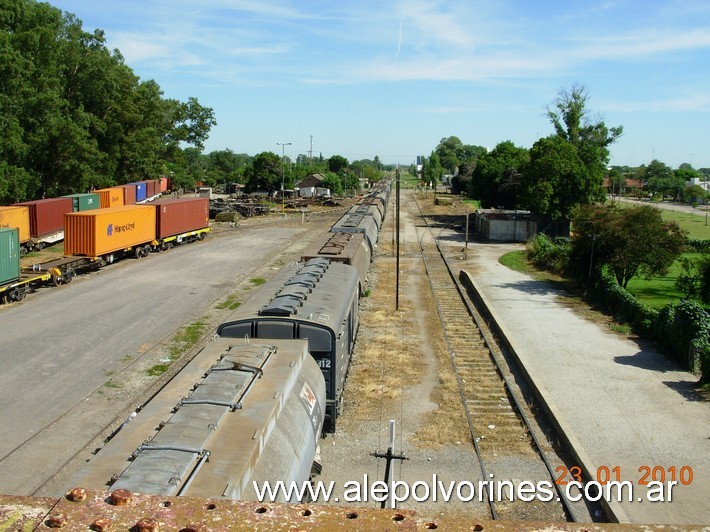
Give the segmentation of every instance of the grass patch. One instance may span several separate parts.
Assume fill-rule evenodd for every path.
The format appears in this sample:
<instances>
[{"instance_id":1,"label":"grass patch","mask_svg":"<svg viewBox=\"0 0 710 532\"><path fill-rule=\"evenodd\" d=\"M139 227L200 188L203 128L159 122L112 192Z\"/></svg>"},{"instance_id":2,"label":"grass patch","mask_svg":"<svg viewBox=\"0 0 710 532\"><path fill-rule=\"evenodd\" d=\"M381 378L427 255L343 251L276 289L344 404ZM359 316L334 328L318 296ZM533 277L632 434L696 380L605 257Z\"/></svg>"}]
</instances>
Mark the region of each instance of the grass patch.
<instances>
[{"instance_id":1,"label":"grass patch","mask_svg":"<svg viewBox=\"0 0 710 532\"><path fill-rule=\"evenodd\" d=\"M168 357L161 360L162 364L156 364L147 370L148 376L158 376L164 373L176 359L177 360L187 351L196 345L202 339L206 325L203 321L198 321L188 326L184 327L174 335L168 347Z\"/></svg>"},{"instance_id":2,"label":"grass patch","mask_svg":"<svg viewBox=\"0 0 710 532\"><path fill-rule=\"evenodd\" d=\"M533 271L531 267L528 263L525 257L525 252L522 250L516 250L503 255L499 258L499 262L510 269L523 273L530 273Z\"/></svg>"},{"instance_id":3,"label":"grass patch","mask_svg":"<svg viewBox=\"0 0 710 532\"><path fill-rule=\"evenodd\" d=\"M233 295L229 295L225 300L216 306L217 309L221 309L236 310L242 304L236 300L237 296Z\"/></svg>"},{"instance_id":4,"label":"grass patch","mask_svg":"<svg viewBox=\"0 0 710 532\"><path fill-rule=\"evenodd\" d=\"M710 239L710 225L705 225L706 218L704 208L698 208L698 214L692 214L687 212L664 208L659 208L664 220L675 220L681 228L688 231L688 237L692 239L706 240ZM635 204L626 203L622 201L619 205L623 208L629 208ZM710 213L709 211L708 222L710 224Z\"/></svg>"},{"instance_id":5,"label":"grass patch","mask_svg":"<svg viewBox=\"0 0 710 532\"><path fill-rule=\"evenodd\" d=\"M147 374L150 376L159 376L166 372L168 370L169 366L168 364L157 364L148 369Z\"/></svg>"},{"instance_id":6,"label":"grass patch","mask_svg":"<svg viewBox=\"0 0 710 532\"><path fill-rule=\"evenodd\" d=\"M626 336L630 336L632 332L631 326L627 324L611 323L609 326L610 330L615 333Z\"/></svg>"},{"instance_id":7,"label":"grass patch","mask_svg":"<svg viewBox=\"0 0 710 532\"><path fill-rule=\"evenodd\" d=\"M627 286L627 290L641 302L653 308L658 309L662 308L671 302L678 302L684 298L684 294L676 289L675 284L678 277L682 272L682 267L679 260L676 260L665 276L656 276L649 278L635 277L630 280ZM685 253L681 256L693 259L699 258L703 254L695 253Z\"/></svg>"},{"instance_id":8,"label":"grass patch","mask_svg":"<svg viewBox=\"0 0 710 532\"><path fill-rule=\"evenodd\" d=\"M253 285L258 286L263 285L266 281L266 279L262 278L251 278L250 281Z\"/></svg>"},{"instance_id":9,"label":"grass patch","mask_svg":"<svg viewBox=\"0 0 710 532\"><path fill-rule=\"evenodd\" d=\"M103 385L108 388L119 389L123 386L111 380L109 380Z\"/></svg>"}]
</instances>

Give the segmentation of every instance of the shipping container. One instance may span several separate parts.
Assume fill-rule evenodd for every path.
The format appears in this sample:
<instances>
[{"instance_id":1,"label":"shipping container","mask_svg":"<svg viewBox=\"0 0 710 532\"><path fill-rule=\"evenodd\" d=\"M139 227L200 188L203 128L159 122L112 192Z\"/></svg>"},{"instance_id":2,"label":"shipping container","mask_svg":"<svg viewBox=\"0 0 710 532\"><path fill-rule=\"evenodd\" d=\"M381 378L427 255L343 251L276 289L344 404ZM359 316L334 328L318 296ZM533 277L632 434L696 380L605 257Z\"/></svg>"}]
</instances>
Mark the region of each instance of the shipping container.
<instances>
[{"instance_id":1,"label":"shipping container","mask_svg":"<svg viewBox=\"0 0 710 532\"><path fill-rule=\"evenodd\" d=\"M161 193L165 193L168 189L168 178L166 177L161 177L159 180L159 192Z\"/></svg>"},{"instance_id":2,"label":"shipping container","mask_svg":"<svg viewBox=\"0 0 710 532\"><path fill-rule=\"evenodd\" d=\"M100 199L98 193L89 193L87 194L76 194L66 195L62 197L72 198L73 203L73 212L78 212L100 208Z\"/></svg>"},{"instance_id":3,"label":"shipping container","mask_svg":"<svg viewBox=\"0 0 710 532\"><path fill-rule=\"evenodd\" d=\"M135 182L129 184L135 186L136 196L136 202L140 202L146 200L146 186L145 182Z\"/></svg>"},{"instance_id":4,"label":"shipping container","mask_svg":"<svg viewBox=\"0 0 710 532\"><path fill-rule=\"evenodd\" d=\"M91 257L98 257L151 243L155 240L156 215L154 206L138 205L127 206L66 214L65 219L65 232L64 251L65 255L79 255Z\"/></svg>"},{"instance_id":5,"label":"shipping container","mask_svg":"<svg viewBox=\"0 0 710 532\"><path fill-rule=\"evenodd\" d=\"M181 198L177 199L161 199L151 203L156 207L157 225L156 234L157 238L164 238L181 234L209 227L209 201L205 198Z\"/></svg>"},{"instance_id":6,"label":"shipping container","mask_svg":"<svg viewBox=\"0 0 710 532\"><path fill-rule=\"evenodd\" d=\"M120 187L112 187L96 190L95 193L99 195L100 208L108 208L122 206L124 205L124 190Z\"/></svg>"},{"instance_id":7,"label":"shipping container","mask_svg":"<svg viewBox=\"0 0 710 532\"><path fill-rule=\"evenodd\" d=\"M136 189L135 184L129 184L125 185L121 185L119 188L123 189L124 197L124 205L131 205L135 204L137 200L136 195Z\"/></svg>"},{"instance_id":8,"label":"shipping container","mask_svg":"<svg viewBox=\"0 0 710 532\"><path fill-rule=\"evenodd\" d=\"M0 285L15 281L20 278L20 259L19 232L17 228L0 228Z\"/></svg>"},{"instance_id":9,"label":"shipping container","mask_svg":"<svg viewBox=\"0 0 710 532\"><path fill-rule=\"evenodd\" d=\"M50 198L18 203L14 205L29 206L30 228L30 234L32 238L40 239L63 231L64 225L64 214L73 212L73 202L71 198L62 197L64 198Z\"/></svg>"},{"instance_id":10,"label":"shipping container","mask_svg":"<svg viewBox=\"0 0 710 532\"><path fill-rule=\"evenodd\" d=\"M159 189L155 180L147 180L143 182L146 188L146 198L148 199L153 197L159 194Z\"/></svg>"},{"instance_id":11,"label":"shipping container","mask_svg":"<svg viewBox=\"0 0 710 532\"><path fill-rule=\"evenodd\" d=\"M30 230L29 207L25 206L4 206L0 208L0 228L17 228L19 233L19 240L20 244L30 241Z\"/></svg>"}]
</instances>

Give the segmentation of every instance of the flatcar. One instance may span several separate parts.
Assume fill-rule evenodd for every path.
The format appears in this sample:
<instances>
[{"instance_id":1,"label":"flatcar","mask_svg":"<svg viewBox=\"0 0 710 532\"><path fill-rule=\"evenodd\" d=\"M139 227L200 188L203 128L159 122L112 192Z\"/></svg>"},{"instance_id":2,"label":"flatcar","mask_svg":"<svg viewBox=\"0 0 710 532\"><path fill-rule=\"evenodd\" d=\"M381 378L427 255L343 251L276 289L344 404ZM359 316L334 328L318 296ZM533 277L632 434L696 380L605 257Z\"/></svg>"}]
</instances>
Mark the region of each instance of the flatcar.
<instances>
[{"instance_id":1,"label":"flatcar","mask_svg":"<svg viewBox=\"0 0 710 532\"><path fill-rule=\"evenodd\" d=\"M317 258L324 258L336 262L340 262L351 265L357 269L359 276L359 294L363 293L368 271L372 257L370 249L365 240L364 234L358 233L336 232L338 233L325 233L306 248L301 257L304 262Z\"/></svg>"},{"instance_id":2,"label":"flatcar","mask_svg":"<svg viewBox=\"0 0 710 532\"><path fill-rule=\"evenodd\" d=\"M332 432L342 405L342 396L353 349L359 321L358 294L359 273L353 266L322 259L314 259L307 262L287 265L265 284L225 322L218 327L217 336L233 338L293 338L308 339L309 351L320 367L325 381L326 391L326 424Z\"/></svg>"},{"instance_id":3,"label":"flatcar","mask_svg":"<svg viewBox=\"0 0 710 532\"><path fill-rule=\"evenodd\" d=\"M324 420L325 386L318 366L308 352L306 340L264 339L246 342L242 339L214 339L128 422L124 424L91 460L67 488L126 489L132 492L172 496L257 500L254 484L277 480L302 482L310 479Z\"/></svg>"}]
</instances>

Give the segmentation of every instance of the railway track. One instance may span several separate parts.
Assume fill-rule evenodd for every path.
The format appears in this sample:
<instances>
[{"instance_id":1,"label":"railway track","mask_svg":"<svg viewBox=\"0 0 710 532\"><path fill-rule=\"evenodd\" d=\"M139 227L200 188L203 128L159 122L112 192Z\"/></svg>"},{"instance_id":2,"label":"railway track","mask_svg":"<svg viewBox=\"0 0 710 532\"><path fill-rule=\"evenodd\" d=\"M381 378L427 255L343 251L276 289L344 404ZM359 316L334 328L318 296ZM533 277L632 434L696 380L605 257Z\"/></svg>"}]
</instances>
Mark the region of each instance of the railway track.
<instances>
[{"instance_id":1,"label":"railway track","mask_svg":"<svg viewBox=\"0 0 710 532\"><path fill-rule=\"evenodd\" d=\"M425 223L419 239L419 247L442 326L465 414L481 472L481 478L485 480L511 480L515 485L523 480L537 482L544 480L555 484L554 464L547 459L540 438L539 429L531 430L529 406L520 399L521 393L512 387L492 350L500 352L492 336L469 303L438 242L433 228L417 202L417 213ZM530 503L518 500L499 502L497 493L486 493L492 519L525 519L530 509ZM574 514L562 494L557 492L551 501L538 503L546 507L541 511L551 521L562 519L572 520ZM511 466L510 456L515 457L514 463L525 463L524 471L517 470L517 466ZM537 516L541 508L536 508Z\"/></svg>"}]
</instances>

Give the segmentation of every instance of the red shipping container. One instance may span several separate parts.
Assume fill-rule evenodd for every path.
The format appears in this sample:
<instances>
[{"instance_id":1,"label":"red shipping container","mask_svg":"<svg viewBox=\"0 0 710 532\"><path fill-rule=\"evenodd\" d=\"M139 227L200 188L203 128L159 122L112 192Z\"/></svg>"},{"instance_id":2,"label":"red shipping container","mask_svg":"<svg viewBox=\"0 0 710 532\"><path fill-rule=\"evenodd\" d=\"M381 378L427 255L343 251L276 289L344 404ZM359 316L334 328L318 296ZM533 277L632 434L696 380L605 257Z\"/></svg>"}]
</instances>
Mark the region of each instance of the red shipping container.
<instances>
[{"instance_id":1,"label":"red shipping container","mask_svg":"<svg viewBox=\"0 0 710 532\"><path fill-rule=\"evenodd\" d=\"M165 193L168 189L168 178L166 177L161 177L159 180L159 189L160 193Z\"/></svg>"},{"instance_id":2,"label":"red shipping container","mask_svg":"<svg viewBox=\"0 0 710 532\"><path fill-rule=\"evenodd\" d=\"M157 238L164 238L209 227L209 200L206 198L177 198L175 199L164 199L158 200L152 203L156 209L156 234Z\"/></svg>"},{"instance_id":3,"label":"red shipping container","mask_svg":"<svg viewBox=\"0 0 710 532\"><path fill-rule=\"evenodd\" d=\"M120 185L124 192L124 205L131 205L136 204L136 190L135 185L131 184L125 185Z\"/></svg>"},{"instance_id":4,"label":"red shipping container","mask_svg":"<svg viewBox=\"0 0 710 532\"><path fill-rule=\"evenodd\" d=\"M30 233L33 238L39 238L63 231L64 227L64 214L73 212L73 202L72 198L61 197L59 198L50 198L19 203L14 205L23 205L29 207L30 225Z\"/></svg>"},{"instance_id":5,"label":"red shipping container","mask_svg":"<svg viewBox=\"0 0 710 532\"><path fill-rule=\"evenodd\" d=\"M151 198L158 194L159 193L157 185L155 180L148 180L144 182L146 186L146 198Z\"/></svg>"}]
</instances>

